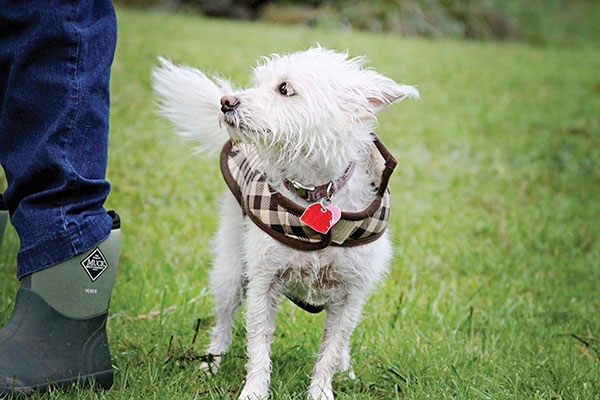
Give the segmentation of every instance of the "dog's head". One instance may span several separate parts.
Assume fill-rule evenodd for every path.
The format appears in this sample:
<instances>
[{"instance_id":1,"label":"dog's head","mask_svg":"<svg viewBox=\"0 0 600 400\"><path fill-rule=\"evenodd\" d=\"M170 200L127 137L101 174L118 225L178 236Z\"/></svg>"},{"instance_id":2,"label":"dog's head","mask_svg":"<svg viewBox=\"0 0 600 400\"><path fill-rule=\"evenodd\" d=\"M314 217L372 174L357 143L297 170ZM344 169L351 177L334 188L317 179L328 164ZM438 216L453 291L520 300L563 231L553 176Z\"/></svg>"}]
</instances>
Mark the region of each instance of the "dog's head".
<instances>
[{"instance_id":1,"label":"dog's head","mask_svg":"<svg viewBox=\"0 0 600 400\"><path fill-rule=\"evenodd\" d=\"M390 104L408 97L418 98L419 94L413 86L401 85L365 66L365 58L349 58L347 54L316 47L308 50L282 56L276 55L266 58L254 69L252 86L243 90L235 90L229 82L218 77L211 77L191 68L176 66L165 60L161 60L162 66L153 71L154 87L161 97L161 110L175 125L179 133L189 138L200 141L204 147L214 147L215 140L223 140L225 130L231 138L256 145L273 171L308 170L334 176L341 174L348 164L367 148L372 141L370 136L377 124L377 114Z\"/></svg>"},{"instance_id":2,"label":"dog's head","mask_svg":"<svg viewBox=\"0 0 600 400\"><path fill-rule=\"evenodd\" d=\"M253 87L223 96L220 101L223 120L231 137L255 144L264 151L271 153L271 160L280 160L284 163L292 163L300 158L305 166L311 163L322 167L337 169L342 168L371 142L370 134L377 124L377 114L390 104L408 97L417 98L419 93L412 86L401 85L371 69L364 68L365 58L349 58L347 54L319 47L283 56L275 55L266 59L254 69L254 83Z\"/></svg>"}]
</instances>

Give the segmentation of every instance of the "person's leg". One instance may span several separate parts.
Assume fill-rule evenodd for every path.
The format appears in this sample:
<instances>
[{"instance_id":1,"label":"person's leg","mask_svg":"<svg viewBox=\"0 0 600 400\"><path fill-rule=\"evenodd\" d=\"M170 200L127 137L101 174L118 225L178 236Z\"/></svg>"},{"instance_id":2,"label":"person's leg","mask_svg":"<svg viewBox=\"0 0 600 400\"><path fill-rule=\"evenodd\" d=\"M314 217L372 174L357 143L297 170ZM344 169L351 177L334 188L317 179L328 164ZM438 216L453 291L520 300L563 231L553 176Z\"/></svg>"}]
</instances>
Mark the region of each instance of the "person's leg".
<instances>
[{"instance_id":1,"label":"person's leg","mask_svg":"<svg viewBox=\"0 0 600 400\"><path fill-rule=\"evenodd\" d=\"M91 248L108 236L112 221L102 206L109 192L109 183L105 180L108 140L109 86L110 69L116 41L116 21L110 0L65 1L61 0L7 1L0 0L0 149L0 163L5 171L8 187L4 194L13 225L20 237L21 245L18 255L18 278L61 262Z\"/></svg>"},{"instance_id":2,"label":"person's leg","mask_svg":"<svg viewBox=\"0 0 600 400\"><path fill-rule=\"evenodd\" d=\"M105 326L110 298L118 263L120 230L117 216L108 214L103 206L110 188L105 178L107 161L110 69L116 43L116 20L111 0L62 1L58 0L0 1L0 159L8 184L4 196L11 222L19 236L21 244L17 262L17 274L21 282L12 316L0 332L0 396L80 382L95 382L104 387L112 385L112 371Z\"/></svg>"}]
</instances>

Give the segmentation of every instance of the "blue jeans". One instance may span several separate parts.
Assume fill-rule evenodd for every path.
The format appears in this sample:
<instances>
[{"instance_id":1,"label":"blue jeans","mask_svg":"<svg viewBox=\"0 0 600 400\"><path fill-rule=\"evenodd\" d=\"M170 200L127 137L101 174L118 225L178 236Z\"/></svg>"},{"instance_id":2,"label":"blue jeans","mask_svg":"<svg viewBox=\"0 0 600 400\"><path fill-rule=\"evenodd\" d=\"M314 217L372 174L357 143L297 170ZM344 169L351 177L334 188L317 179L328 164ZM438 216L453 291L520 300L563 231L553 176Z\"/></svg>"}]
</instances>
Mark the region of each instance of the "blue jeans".
<instances>
[{"instance_id":1,"label":"blue jeans","mask_svg":"<svg viewBox=\"0 0 600 400\"><path fill-rule=\"evenodd\" d=\"M4 170L8 186L4 195L12 223L21 239L17 262L18 278L61 262L90 249L104 240L110 233L112 220L103 207L111 186L106 180L109 113L109 78L116 42L116 18L111 0L0 0L0 164Z\"/></svg>"}]
</instances>

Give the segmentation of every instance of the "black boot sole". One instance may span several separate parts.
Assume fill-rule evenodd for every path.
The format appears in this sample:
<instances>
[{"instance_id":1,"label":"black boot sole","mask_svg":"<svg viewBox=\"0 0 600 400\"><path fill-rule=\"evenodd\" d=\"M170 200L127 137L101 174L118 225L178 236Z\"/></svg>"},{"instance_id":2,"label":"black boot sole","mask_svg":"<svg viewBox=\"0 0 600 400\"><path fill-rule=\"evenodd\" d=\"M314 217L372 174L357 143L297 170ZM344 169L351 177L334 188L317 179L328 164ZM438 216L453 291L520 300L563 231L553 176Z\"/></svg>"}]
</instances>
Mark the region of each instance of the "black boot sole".
<instances>
[{"instance_id":1,"label":"black boot sole","mask_svg":"<svg viewBox=\"0 0 600 400\"><path fill-rule=\"evenodd\" d=\"M111 370L104 371L76 378L71 378L43 384L31 386L15 386L8 389L4 388L0 388L0 399L10 399L28 396L38 393L42 394L52 389L66 388L74 386L85 387L94 387L106 390L111 388L113 381L113 371Z\"/></svg>"}]
</instances>

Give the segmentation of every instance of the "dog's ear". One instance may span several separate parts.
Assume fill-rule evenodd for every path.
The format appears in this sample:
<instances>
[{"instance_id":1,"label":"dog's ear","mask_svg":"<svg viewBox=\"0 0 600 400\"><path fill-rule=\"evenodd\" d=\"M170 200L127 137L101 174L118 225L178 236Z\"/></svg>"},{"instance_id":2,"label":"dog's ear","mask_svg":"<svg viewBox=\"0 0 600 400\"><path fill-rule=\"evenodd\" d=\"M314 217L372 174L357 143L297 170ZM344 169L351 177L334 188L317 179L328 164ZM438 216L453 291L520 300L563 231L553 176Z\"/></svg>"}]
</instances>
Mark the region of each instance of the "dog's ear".
<instances>
[{"instance_id":1,"label":"dog's ear","mask_svg":"<svg viewBox=\"0 0 600 400\"><path fill-rule=\"evenodd\" d=\"M391 104L402 100L406 98L419 99L420 97L418 90L415 87L408 85L399 84L392 80L371 70L364 70L368 78L364 81L366 85L364 90L373 114L377 114Z\"/></svg>"}]
</instances>

